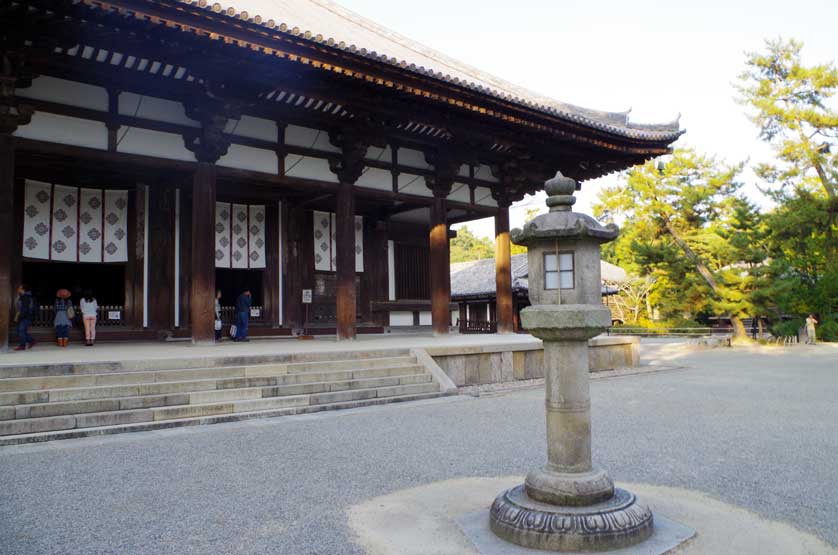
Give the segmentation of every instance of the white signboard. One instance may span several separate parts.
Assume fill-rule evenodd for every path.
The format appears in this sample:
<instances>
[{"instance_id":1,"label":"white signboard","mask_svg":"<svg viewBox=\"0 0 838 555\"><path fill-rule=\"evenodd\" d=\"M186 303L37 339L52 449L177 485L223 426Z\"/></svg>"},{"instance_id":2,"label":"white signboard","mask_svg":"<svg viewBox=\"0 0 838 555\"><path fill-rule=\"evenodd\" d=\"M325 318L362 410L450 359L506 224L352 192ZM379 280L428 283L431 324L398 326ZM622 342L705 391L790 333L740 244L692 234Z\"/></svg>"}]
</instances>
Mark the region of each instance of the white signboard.
<instances>
[{"instance_id":1,"label":"white signboard","mask_svg":"<svg viewBox=\"0 0 838 555\"><path fill-rule=\"evenodd\" d=\"M259 308L251 308L250 311L250 317L252 318L256 318L261 317L261 309Z\"/></svg>"},{"instance_id":2,"label":"white signboard","mask_svg":"<svg viewBox=\"0 0 838 555\"><path fill-rule=\"evenodd\" d=\"M310 289L303 289L302 292L302 302L305 304L311 304L313 295L312 294L312 290Z\"/></svg>"},{"instance_id":3,"label":"white signboard","mask_svg":"<svg viewBox=\"0 0 838 555\"><path fill-rule=\"evenodd\" d=\"M121 311L108 311L107 315L109 320L121 320Z\"/></svg>"}]
</instances>

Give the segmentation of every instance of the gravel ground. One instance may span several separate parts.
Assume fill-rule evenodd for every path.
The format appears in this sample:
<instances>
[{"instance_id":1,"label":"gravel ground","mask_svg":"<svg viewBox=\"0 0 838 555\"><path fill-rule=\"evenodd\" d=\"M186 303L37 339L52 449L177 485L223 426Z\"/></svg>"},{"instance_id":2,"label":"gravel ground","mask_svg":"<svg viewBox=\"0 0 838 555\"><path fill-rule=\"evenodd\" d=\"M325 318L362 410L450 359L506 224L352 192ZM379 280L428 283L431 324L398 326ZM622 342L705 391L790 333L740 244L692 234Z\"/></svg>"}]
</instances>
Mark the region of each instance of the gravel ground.
<instances>
[{"instance_id":1,"label":"gravel ground","mask_svg":"<svg viewBox=\"0 0 838 555\"><path fill-rule=\"evenodd\" d=\"M346 508L369 498L405 488L453 478L523 474L545 457L542 391L535 389L477 398L467 397L335 413L2 448L0 452L0 554L284 554L360 554L346 525ZM714 350L683 354L677 361L684 369L593 381L594 458L614 479L695 489L772 519L785 520L838 546L838 401L838 347L800 347L786 349Z\"/></svg>"}]
</instances>

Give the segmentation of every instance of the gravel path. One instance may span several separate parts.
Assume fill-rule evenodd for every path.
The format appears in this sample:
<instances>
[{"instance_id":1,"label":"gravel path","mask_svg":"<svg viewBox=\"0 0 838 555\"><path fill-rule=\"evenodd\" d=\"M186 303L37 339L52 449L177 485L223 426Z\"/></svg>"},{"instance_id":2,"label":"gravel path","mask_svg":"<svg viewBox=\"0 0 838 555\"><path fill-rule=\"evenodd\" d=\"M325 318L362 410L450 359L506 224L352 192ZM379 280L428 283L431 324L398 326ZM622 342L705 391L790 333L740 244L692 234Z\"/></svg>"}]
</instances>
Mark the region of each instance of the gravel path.
<instances>
[{"instance_id":1,"label":"gravel path","mask_svg":"<svg viewBox=\"0 0 838 555\"><path fill-rule=\"evenodd\" d=\"M481 398L461 397L417 404L70 441L0 449L0 554L256 554L359 554L346 525L345 509L363 500L400 489L458 477L521 475L544 459L542 391L528 390ZM686 369L593 381L594 457L615 479L696 489L769 518L788 521L838 546L838 350L830 345L813 348L702 351L682 356L676 361Z\"/></svg>"}]
</instances>

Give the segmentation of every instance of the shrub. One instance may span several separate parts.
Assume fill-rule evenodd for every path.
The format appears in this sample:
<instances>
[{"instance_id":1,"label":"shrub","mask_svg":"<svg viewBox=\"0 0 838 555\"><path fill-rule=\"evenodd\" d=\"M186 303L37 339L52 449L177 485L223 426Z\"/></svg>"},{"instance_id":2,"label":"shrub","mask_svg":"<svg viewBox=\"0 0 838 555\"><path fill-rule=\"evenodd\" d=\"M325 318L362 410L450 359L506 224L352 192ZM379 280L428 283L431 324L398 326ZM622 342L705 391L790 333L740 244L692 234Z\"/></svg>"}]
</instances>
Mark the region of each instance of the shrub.
<instances>
[{"instance_id":1,"label":"shrub","mask_svg":"<svg viewBox=\"0 0 838 555\"><path fill-rule=\"evenodd\" d=\"M777 337L793 336L797 336L799 329L805 325L804 319L796 319L788 320L772 325L772 334Z\"/></svg>"},{"instance_id":2,"label":"shrub","mask_svg":"<svg viewBox=\"0 0 838 555\"><path fill-rule=\"evenodd\" d=\"M818 326L817 335L819 340L834 342L834 341L838 341L838 319L826 319L822 324Z\"/></svg>"}]
</instances>

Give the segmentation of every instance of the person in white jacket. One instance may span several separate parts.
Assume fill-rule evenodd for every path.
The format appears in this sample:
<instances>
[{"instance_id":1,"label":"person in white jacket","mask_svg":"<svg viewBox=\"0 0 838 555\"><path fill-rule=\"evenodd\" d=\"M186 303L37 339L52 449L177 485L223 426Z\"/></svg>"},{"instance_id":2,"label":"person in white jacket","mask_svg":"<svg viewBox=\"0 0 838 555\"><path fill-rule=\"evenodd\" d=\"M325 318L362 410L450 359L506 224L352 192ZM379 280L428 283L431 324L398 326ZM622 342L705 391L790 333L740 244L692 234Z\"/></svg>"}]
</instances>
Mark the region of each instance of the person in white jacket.
<instances>
[{"instance_id":1,"label":"person in white jacket","mask_svg":"<svg viewBox=\"0 0 838 555\"><path fill-rule=\"evenodd\" d=\"M90 290L86 290L80 304L85 332L86 346L93 346L96 336L96 324L98 309L98 305L97 301Z\"/></svg>"}]
</instances>

